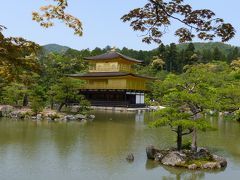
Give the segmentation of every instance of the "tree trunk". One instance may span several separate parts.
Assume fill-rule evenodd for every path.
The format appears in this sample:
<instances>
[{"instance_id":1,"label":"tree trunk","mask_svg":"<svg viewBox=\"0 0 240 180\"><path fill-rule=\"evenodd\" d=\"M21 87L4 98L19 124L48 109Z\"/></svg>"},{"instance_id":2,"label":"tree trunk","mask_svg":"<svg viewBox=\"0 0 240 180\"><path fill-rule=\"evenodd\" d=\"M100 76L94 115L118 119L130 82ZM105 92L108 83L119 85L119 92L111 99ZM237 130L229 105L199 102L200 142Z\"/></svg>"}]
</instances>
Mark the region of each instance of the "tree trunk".
<instances>
[{"instance_id":1,"label":"tree trunk","mask_svg":"<svg viewBox=\"0 0 240 180\"><path fill-rule=\"evenodd\" d=\"M27 106L28 104L28 95L26 94L24 94L23 101L23 106Z\"/></svg>"},{"instance_id":2,"label":"tree trunk","mask_svg":"<svg viewBox=\"0 0 240 180\"><path fill-rule=\"evenodd\" d=\"M50 107L52 111L54 107L53 107L54 105L53 106L53 102L51 102L51 107Z\"/></svg>"},{"instance_id":3,"label":"tree trunk","mask_svg":"<svg viewBox=\"0 0 240 180\"><path fill-rule=\"evenodd\" d=\"M193 151L197 151L197 131L195 127L193 130L192 136L192 140L191 149Z\"/></svg>"},{"instance_id":4,"label":"tree trunk","mask_svg":"<svg viewBox=\"0 0 240 180\"><path fill-rule=\"evenodd\" d=\"M195 128L193 128L192 139L191 150L193 151L197 151L197 129ZM195 114L193 120L196 121L194 120L198 119L198 114Z\"/></svg>"},{"instance_id":5,"label":"tree trunk","mask_svg":"<svg viewBox=\"0 0 240 180\"><path fill-rule=\"evenodd\" d=\"M180 151L181 151L182 147L182 126L178 126L177 129L177 150Z\"/></svg>"},{"instance_id":6,"label":"tree trunk","mask_svg":"<svg viewBox=\"0 0 240 180\"><path fill-rule=\"evenodd\" d=\"M51 107L50 107L52 111L54 107L54 102L52 96L51 98L51 103L50 101Z\"/></svg>"},{"instance_id":7,"label":"tree trunk","mask_svg":"<svg viewBox=\"0 0 240 180\"><path fill-rule=\"evenodd\" d=\"M64 101L63 104L62 102L58 108L58 112L60 112L63 106L66 105Z\"/></svg>"}]
</instances>

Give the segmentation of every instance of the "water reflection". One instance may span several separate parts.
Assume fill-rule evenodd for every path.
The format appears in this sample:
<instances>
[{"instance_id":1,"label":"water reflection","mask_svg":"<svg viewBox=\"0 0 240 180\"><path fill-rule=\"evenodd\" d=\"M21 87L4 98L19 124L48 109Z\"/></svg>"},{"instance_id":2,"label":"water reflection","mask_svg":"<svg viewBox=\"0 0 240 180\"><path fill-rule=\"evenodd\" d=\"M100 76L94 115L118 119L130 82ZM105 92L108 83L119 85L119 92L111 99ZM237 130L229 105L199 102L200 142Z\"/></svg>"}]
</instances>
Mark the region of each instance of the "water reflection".
<instances>
[{"instance_id":1,"label":"water reflection","mask_svg":"<svg viewBox=\"0 0 240 180\"><path fill-rule=\"evenodd\" d=\"M135 115L135 122L138 122L136 123L140 122L142 124L144 121L144 112L137 112Z\"/></svg>"},{"instance_id":2,"label":"water reflection","mask_svg":"<svg viewBox=\"0 0 240 180\"><path fill-rule=\"evenodd\" d=\"M163 176L162 179L165 180L170 180L174 179L179 180L194 180L205 179L205 172L201 171L184 171L176 170L176 168L165 167L163 168L169 172L171 173L167 176Z\"/></svg>"},{"instance_id":3,"label":"water reflection","mask_svg":"<svg viewBox=\"0 0 240 180\"><path fill-rule=\"evenodd\" d=\"M195 171L190 171L162 166L153 161L146 161L145 146L152 144L162 148L168 147L175 143L175 134L171 132L168 128L149 129L146 125L154 116L149 113L121 113L95 112L96 118L95 120L84 125L78 122L68 123L42 123L22 121L18 122L7 119L0 120L0 179L43 179L47 176L51 179L56 179L60 180L65 179L90 179L94 178L103 179L143 179L143 177L153 179L211 179L213 175L220 179L233 173L235 179L240 178L240 173L238 169L240 165L240 145L238 139L240 136L240 124L235 122L223 120L210 119L211 124L218 129L217 131L199 132L199 146L208 146L215 153L226 157L229 163L227 169L221 172ZM130 153L134 153L135 161L129 165L124 158Z\"/></svg>"},{"instance_id":4,"label":"water reflection","mask_svg":"<svg viewBox=\"0 0 240 180\"><path fill-rule=\"evenodd\" d=\"M152 160L148 160L147 158L145 165L145 167L147 170L151 170L160 166L161 165L157 162Z\"/></svg>"},{"instance_id":5,"label":"water reflection","mask_svg":"<svg viewBox=\"0 0 240 180\"><path fill-rule=\"evenodd\" d=\"M229 120L225 120L221 118L220 119L212 118L211 119L211 125L217 129L216 131L202 132L199 133L199 141L201 146L208 146L209 148L210 149L219 154L227 157L233 159L236 163L240 163L240 145L237 140L240 136L240 123L233 121Z\"/></svg>"},{"instance_id":6,"label":"water reflection","mask_svg":"<svg viewBox=\"0 0 240 180\"><path fill-rule=\"evenodd\" d=\"M155 161L151 160L147 160L145 166L146 170L152 170L156 168L162 168L169 173L167 174L169 175L164 175L162 178L162 179L167 180L173 179L182 180L192 180L205 179L206 174L217 174L224 171L226 169L214 170L198 170L196 171L190 170L183 168L176 168L162 165Z\"/></svg>"}]
</instances>

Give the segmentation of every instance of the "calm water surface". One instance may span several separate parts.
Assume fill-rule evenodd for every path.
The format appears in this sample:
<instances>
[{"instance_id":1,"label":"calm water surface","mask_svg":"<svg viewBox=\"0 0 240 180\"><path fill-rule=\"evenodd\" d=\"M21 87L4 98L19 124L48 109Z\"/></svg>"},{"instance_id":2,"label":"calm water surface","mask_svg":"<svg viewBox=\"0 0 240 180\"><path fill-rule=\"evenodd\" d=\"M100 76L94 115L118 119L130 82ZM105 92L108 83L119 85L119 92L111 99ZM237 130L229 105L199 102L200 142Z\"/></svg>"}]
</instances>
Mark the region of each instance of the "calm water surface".
<instances>
[{"instance_id":1,"label":"calm water surface","mask_svg":"<svg viewBox=\"0 0 240 180\"><path fill-rule=\"evenodd\" d=\"M142 179L155 180L166 179L164 180L177 179L187 180L202 179L220 180L231 179L240 179L240 123L224 120L210 120L213 126L219 129L217 131L205 132L199 133L199 145L208 147L215 153L226 157L228 161L228 167L222 171L190 171L183 169L179 169L171 168L146 160L145 149L146 146L152 144L162 148L170 146L175 143L175 134L171 132L168 128L149 129L146 125L153 115L147 113L143 114L123 113L95 112L96 118L94 121L84 124L78 122L66 123L50 123L20 122L4 119L0 119L0 180L81 180L89 180L93 179L104 180L125 180ZM129 163L124 159L128 153L133 153L135 157L134 163Z\"/></svg>"}]
</instances>

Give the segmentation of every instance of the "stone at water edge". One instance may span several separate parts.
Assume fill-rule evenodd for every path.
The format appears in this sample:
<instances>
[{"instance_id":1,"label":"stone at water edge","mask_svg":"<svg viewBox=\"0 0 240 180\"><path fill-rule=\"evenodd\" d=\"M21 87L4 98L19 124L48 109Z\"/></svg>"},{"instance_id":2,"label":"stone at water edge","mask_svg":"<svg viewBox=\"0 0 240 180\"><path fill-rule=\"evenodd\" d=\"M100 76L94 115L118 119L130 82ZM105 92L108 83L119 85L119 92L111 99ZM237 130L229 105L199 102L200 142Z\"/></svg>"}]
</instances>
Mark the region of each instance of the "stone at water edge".
<instances>
[{"instance_id":1,"label":"stone at water edge","mask_svg":"<svg viewBox=\"0 0 240 180\"><path fill-rule=\"evenodd\" d=\"M185 162L186 156L185 154L182 154L177 151L173 151L171 152L162 158L161 163L165 165L176 166L182 164L186 163Z\"/></svg>"},{"instance_id":2,"label":"stone at water edge","mask_svg":"<svg viewBox=\"0 0 240 180\"><path fill-rule=\"evenodd\" d=\"M202 147L198 148L198 149L196 153L194 153L194 158L197 159L210 159L208 160L212 159L211 160L213 159L213 155L210 153L208 149Z\"/></svg>"},{"instance_id":3,"label":"stone at water edge","mask_svg":"<svg viewBox=\"0 0 240 180\"><path fill-rule=\"evenodd\" d=\"M75 117L78 121L79 120L86 119L86 115L78 114L76 114Z\"/></svg>"},{"instance_id":4,"label":"stone at water edge","mask_svg":"<svg viewBox=\"0 0 240 180\"><path fill-rule=\"evenodd\" d=\"M227 165L227 160L224 158L217 155L213 155L213 157L214 161L219 162L220 166L223 168L225 168Z\"/></svg>"},{"instance_id":5,"label":"stone at water edge","mask_svg":"<svg viewBox=\"0 0 240 180\"><path fill-rule=\"evenodd\" d=\"M95 115L89 115L88 118L91 119L95 119Z\"/></svg>"},{"instance_id":6,"label":"stone at water edge","mask_svg":"<svg viewBox=\"0 0 240 180\"><path fill-rule=\"evenodd\" d=\"M37 121L41 121L42 119L42 114L37 114L36 119Z\"/></svg>"},{"instance_id":7,"label":"stone at water edge","mask_svg":"<svg viewBox=\"0 0 240 180\"><path fill-rule=\"evenodd\" d=\"M53 121L50 117L46 117L46 119L48 122L52 122Z\"/></svg>"},{"instance_id":8,"label":"stone at water edge","mask_svg":"<svg viewBox=\"0 0 240 180\"><path fill-rule=\"evenodd\" d=\"M160 162L164 156L164 154L163 154L159 152L155 154L154 157L154 161L156 161Z\"/></svg>"},{"instance_id":9,"label":"stone at water edge","mask_svg":"<svg viewBox=\"0 0 240 180\"><path fill-rule=\"evenodd\" d=\"M188 169L193 170L195 170L199 167L195 164L190 164L192 165L188 165Z\"/></svg>"},{"instance_id":10,"label":"stone at water edge","mask_svg":"<svg viewBox=\"0 0 240 180\"><path fill-rule=\"evenodd\" d=\"M73 121L77 119L72 115L66 115L65 117L64 115L64 119L67 123L67 121Z\"/></svg>"},{"instance_id":11,"label":"stone at water edge","mask_svg":"<svg viewBox=\"0 0 240 180\"><path fill-rule=\"evenodd\" d=\"M12 111L9 115L10 118L14 118L17 119L18 117L18 112L13 111L13 113Z\"/></svg>"},{"instance_id":12,"label":"stone at water edge","mask_svg":"<svg viewBox=\"0 0 240 180\"><path fill-rule=\"evenodd\" d=\"M4 118L5 117L8 116L10 112L14 111L15 108L13 106L7 105L0 105L0 112Z\"/></svg>"},{"instance_id":13,"label":"stone at water edge","mask_svg":"<svg viewBox=\"0 0 240 180\"><path fill-rule=\"evenodd\" d=\"M147 146L146 149L147 158L150 159L154 160L155 158L156 153L159 153L161 151L159 150L153 146L151 145L149 146Z\"/></svg>"},{"instance_id":14,"label":"stone at water edge","mask_svg":"<svg viewBox=\"0 0 240 180\"><path fill-rule=\"evenodd\" d=\"M218 162L209 162L202 165L203 170L204 169L220 169L221 167L220 163Z\"/></svg>"}]
</instances>

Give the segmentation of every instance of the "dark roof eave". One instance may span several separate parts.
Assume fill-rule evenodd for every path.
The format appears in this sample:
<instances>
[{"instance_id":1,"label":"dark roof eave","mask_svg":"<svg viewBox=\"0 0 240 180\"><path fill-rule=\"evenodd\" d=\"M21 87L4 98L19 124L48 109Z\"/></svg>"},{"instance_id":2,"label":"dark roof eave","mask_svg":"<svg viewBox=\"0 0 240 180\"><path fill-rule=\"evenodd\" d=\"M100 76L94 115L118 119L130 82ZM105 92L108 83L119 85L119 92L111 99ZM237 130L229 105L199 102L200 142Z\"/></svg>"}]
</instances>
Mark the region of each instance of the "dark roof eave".
<instances>
[{"instance_id":1,"label":"dark roof eave","mask_svg":"<svg viewBox=\"0 0 240 180\"><path fill-rule=\"evenodd\" d=\"M89 57L85 57L82 59L87 60L108 60L118 58L122 58L128 61L130 61L138 63L142 63L144 61L140 60L139 60L132 58L129 57L117 52L109 52L107 53L95 56Z\"/></svg>"},{"instance_id":2,"label":"dark roof eave","mask_svg":"<svg viewBox=\"0 0 240 180\"><path fill-rule=\"evenodd\" d=\"M158 78L156 78L150 77L136 74L130 73L117 72L113 72L109 73L110 72L103 73L105 72L100 72L98 73L93 73L77 74L68 74L65 76L72 77L80 77L84 78L95 77L111 77L126 76L130 76L142 78L154 80Z\"/></svg>"}]
</instances>

